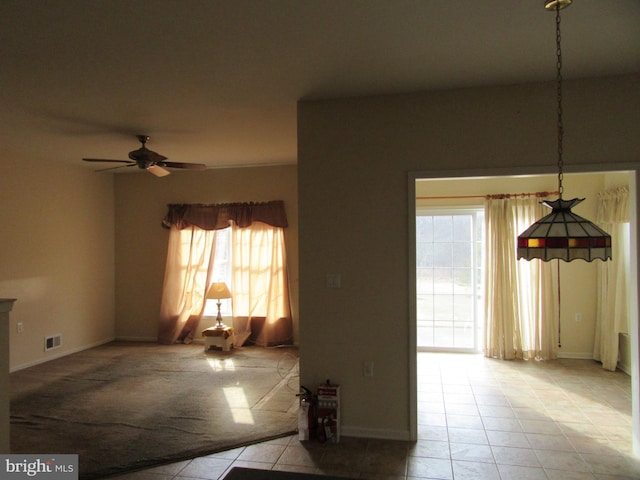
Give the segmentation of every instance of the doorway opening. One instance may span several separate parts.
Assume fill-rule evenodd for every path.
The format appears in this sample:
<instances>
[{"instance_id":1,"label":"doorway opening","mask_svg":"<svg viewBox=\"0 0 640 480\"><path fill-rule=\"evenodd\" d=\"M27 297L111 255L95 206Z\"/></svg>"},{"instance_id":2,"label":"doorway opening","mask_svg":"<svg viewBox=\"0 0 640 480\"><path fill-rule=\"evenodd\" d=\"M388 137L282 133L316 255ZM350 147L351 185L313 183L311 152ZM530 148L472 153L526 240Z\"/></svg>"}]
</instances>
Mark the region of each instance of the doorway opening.
<instances>
[{"instance_id":1,"label":"doorway opening","mask_svg":"<svg viewBox=\"0 0 640 480\"><path fill-rule=\"evenodd\" d=\"M418 271L418 217L422 211L432 209L451 209L457 207L482 204L484 196L491 193L509 193L551 191L555 188L555 176L544 171L529 171L523 169L517 175L508 176L498 169L492 177L490 171L484 170L480 176L477 171L455 172L415 172L409 175L409 282L410 336L409 340L410 394L410 437L417 440L418 426L418 355L421 350L418 318L420 305ZM599 191L615 185L620 179L629 185L629 195L631 235L629 264L631 268L629 281L630 301L628 306L630 321L627 351L629 361L627 373L631 375L632 411L632 426L633 452L640 456L640 384L638 373L640 358L638 341L638 302L635 293L638 289L638 273L637 240L638 212L636 206L637 170L630 169L628 165L606 165L599 170L569 174L584 178L585 186L580 184L576 192L565 191L565 198L586 197L591 205L596 204ZM591 298L583 294L575 303L580 309L566 305L564 291L571 291L570 284L563 291L563 311L567 312L561 321L570 322L575 334L576 345L590 335L585 324L585 315L592 314L592 309L581 306ZM568 328L562 332L562 354L569 352L576 356L563 358L591 359L593 354L588 347L572 352L568 349L571 339ZM572 274L580 276L586 270L593 267L596 262L572 262L564 267L566 271L573 270ZM418 200L422 187L423 196L433 199L431 203ZM583 212L586 218L595 218L595 214ZM478 203L470 202L469 198L479 198ZM521 189L519 182L525 182L527 186ZM570 181L573 189L579 182ZM563 283L567 280L563 270ZM578 292L589 291L576 288Z\"/></svg>"}]
</instances>

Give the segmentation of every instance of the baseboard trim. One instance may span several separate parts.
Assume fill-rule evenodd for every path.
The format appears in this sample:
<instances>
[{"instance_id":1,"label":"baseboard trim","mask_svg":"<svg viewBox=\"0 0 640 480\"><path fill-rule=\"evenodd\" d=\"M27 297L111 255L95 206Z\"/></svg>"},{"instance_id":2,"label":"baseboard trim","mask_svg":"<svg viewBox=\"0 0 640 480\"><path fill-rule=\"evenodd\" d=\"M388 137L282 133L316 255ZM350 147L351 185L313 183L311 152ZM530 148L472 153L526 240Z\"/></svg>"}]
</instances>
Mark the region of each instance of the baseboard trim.
<instances>
[{"instance_id":1,"label":"baseboard trim","mask_svg":"<svg viewBox=\"0 0 640 480\"><path fill-rule=\"evenodd\" d=\"M558 358L569 359L577 359L594 360L592 351L588 353L582 352L564 352L558 351Z\"/></svg>"},{"instance_id":2,"label":"baseboard trim","mask_svg":"<svg viewBox=\"0 0 640 480\"><path fill-rule=\"evenodd\" d=\"M109 337L111 338L104 339L97 342L68 350L39 359L12 367L10 368L9 373L11 373L31 367L44 363L76 353L102 345L109 343L115 340L115 337Z\"/></svg>"},{"instance_id":3,"label":"baseboard trim","mask_svg":"<svg viewBox=\"0 0 640 480\"><path fill-rule=\"evenodd\" d=\"M145 342L147 343L152 342L156 342L158 341L157 337L146 337L124 336L118 336L114 338L117 341L141 342Z\"/></svg>"},{"instance_id":4,"label":"baseboard trim","mask_svg":"<svg viewBox=\"0 0 640 480\"><path fill-rule=\"evenodd\" d=\"M596 361L592 353L583 353L567 352L558 354L558 358L569 359L580 359L591 360ZM617 365L617 369L618 369L630 376L631 376L631 367L628 365L619 362Z\"/></svg>"},{"instance_id":5,"label":"baseboard trim","mask_svg":"<svg viewBox=\"0 0 640 480\"><path fill-rule=\"evenodd\" d=\"M624 372L625 373L630 376L632 375L631 370L631 366L623 363L619 362L617 366L617 368Z\"/></svg>"},{"instance_id":6,"label":"baseboard trim","mask_svg":"<svg viewBox=\"0 0 640 480\"><path fill-rule=\"evenodd\" d=\"M367 438L390 440L410 441L410 432L406 430L376 429L370 428L357 427L341 426L341 435L350 437Z\"/></svg>"}]
</instances>

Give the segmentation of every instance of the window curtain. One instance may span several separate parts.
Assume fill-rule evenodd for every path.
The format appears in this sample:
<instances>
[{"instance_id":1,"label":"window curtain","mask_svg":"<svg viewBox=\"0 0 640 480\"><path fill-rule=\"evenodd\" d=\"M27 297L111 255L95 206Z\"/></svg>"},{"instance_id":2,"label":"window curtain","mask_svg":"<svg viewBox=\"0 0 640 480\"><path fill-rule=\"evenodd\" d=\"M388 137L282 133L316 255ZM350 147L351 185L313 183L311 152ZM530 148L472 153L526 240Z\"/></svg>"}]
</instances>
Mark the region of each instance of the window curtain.
<instances>
[{"instance_id":1,"label":"window curtain","mask_svg":"<svg viewBox=\"0 0 640 480\"><path fill-rule=\"evenodd\" d=\"M212 282L210 276L213 270L213 262L215 250L215 230L203 230L195 226L191 226L181 229L176 225L171 225L170 229L160 314L158 337L160 343L171 344L193 338L205 306L205 297L208 287Z\"/></svg>"},{"instance_id":2,"label":"window curtain","mask_svg":"<svg viewBox=\"0 0 640 480\"><path fill-rule=\"evenodd\" d=\"M596 316L596 328L593 354L595 359L601 361L604 369L615 371L617 366L619 353L619 334L625 334L629 332L628 297L627 287L629 273L628 269L630 248L629 229L628 187L626 186L600 192L598 200L598 213L595 221L612 236L612 261L598 262L597 271L598 278L597 285L598 290Z\"/></svg>"},{"instance_id":3,"label":"window curtain","mask_svg":"<svg viewBox=\"0 0 640 480\"><path fill-rule=\"evenodd\" d=\"M232 227L232 270L234 326L236 336L242 342L249 340L257 345L266 346L293 343L292 330L284 238L283 229L260 223L255 223L249 228L240 228Z\"/></svg>"},{"instance_id":4,"label":"window curtain","mask_svg":"<svg viewBox=\"0 0 640 480\"><path fill-rule=\"evenodd\" d=\"M485 254L485 357L505 359L535 359L540 360L557 358L557 334L558 316L557 275L549 262L517 260L516 242L518 234L547 213L538 198L526 198L510 196L489 196L485 201L485 225L486 231Z\"/></svg>"},{"instance_id":5,"label":"window curtain","mask_svg":"<svg viewBox=\"0 0 640 480\"><path fill-rule=\"evenodd\" d=\"M254 335L256 343L273 345L292 342L292 322L290 310L283 230L287 225L283 201L212 205L171 204L162 225L170 229L168 251L160 312L158 339L160 343L171 344L177 341L189 341L197 334L196 330L204 309L206 292L213 281L211 277L215 248L215 231L224 228L232 228L233 246L232 313L235 327L238 320L236 345L240 345L254 334L253 329L258 328L258 332ZM270 249L266 247L265 237L273 239Z\"/></svg>"}]
</instances>

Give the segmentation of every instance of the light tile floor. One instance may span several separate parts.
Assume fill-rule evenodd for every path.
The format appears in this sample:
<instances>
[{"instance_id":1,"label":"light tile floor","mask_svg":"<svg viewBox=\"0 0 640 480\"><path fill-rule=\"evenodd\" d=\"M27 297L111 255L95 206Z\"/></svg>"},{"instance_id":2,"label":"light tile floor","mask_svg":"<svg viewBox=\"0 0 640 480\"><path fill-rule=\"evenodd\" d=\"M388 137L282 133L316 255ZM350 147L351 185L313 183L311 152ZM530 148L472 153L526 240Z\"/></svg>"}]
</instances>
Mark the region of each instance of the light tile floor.
<instances>
[{"instance_id":1,"label":"light tile floor","mask_svg":"<svg viewBox=\"0 0 640 480\"><path fill-rule=\"evenodd\" d=\"M328 474L358 478L473 480L621 480L640 479L640 461L631 455L631 408L630 377L622 372L606 372L595 362L587 360L560 360L549 362L500 361L487 359L480 355L420 353L418 357L418 442L407 442L343 437L339 444L303 444L293 436L119 476L118 480L155 480L220 479L234 466Z\"/></svg>"}]
</instances>

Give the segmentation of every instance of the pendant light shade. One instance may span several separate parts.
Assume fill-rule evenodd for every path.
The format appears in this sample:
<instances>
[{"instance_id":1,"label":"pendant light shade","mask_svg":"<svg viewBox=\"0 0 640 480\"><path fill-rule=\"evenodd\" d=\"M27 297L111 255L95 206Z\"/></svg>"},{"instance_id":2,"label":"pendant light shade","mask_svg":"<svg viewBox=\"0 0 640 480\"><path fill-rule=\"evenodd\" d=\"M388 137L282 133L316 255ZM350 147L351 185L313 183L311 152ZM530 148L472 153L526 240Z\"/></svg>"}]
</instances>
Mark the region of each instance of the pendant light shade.
<instances>
[{"instance_id":1,"label":"pendant light shade","mask_svg":"<svg viewBox=\"0 0 640 480\"><path fill-rule=\"evenodd\" d=\"M547 261L554 259L560 259L568 262L577 259L589 261L596 259L606 260L611 258L611 237L595 224L572 212L571 208L585 199L575 198L571 200L560 199L553 201L544 201L543 204L551 208L552 212L533 224L518 237L517 250L518 259L523 258L527 260L536 259Z\"/></svg>"},{"instance_id":2,"label":"pendant light shade","mask_svg":"<svg viewBox=\"0 0 640 480\"><path fill-rule=\"evenodd\" d=\"M545 3L545 9L550 10L562 9L569 6L572 2L574 0L547 0Z\"/></svg>"},{"instance_id":3,"label":"pendant light shade","mask_svg":"<svg viewBox=\"0 0 640 480\"><path fill-rule=\"evenodd\" d=\"M544 201L543 204L552 209L551 213L536 222L519 235L517 241L517 258L526 260L539 259L543 261L549 261L555 259L563 260L568 262L577 259L589 261L600 259L604 261L612 258L611 239L610 235L591 222L572 212L571 208L585 200L576 198L569 200L562 199L563 187L563 145L562 72L561 34L560 29L560 10L571 4L573 0L546 0L545 9L556 11L557 101L558 174L558 184L559 198L554 201Z\"/></svg>"}]
</instances>

